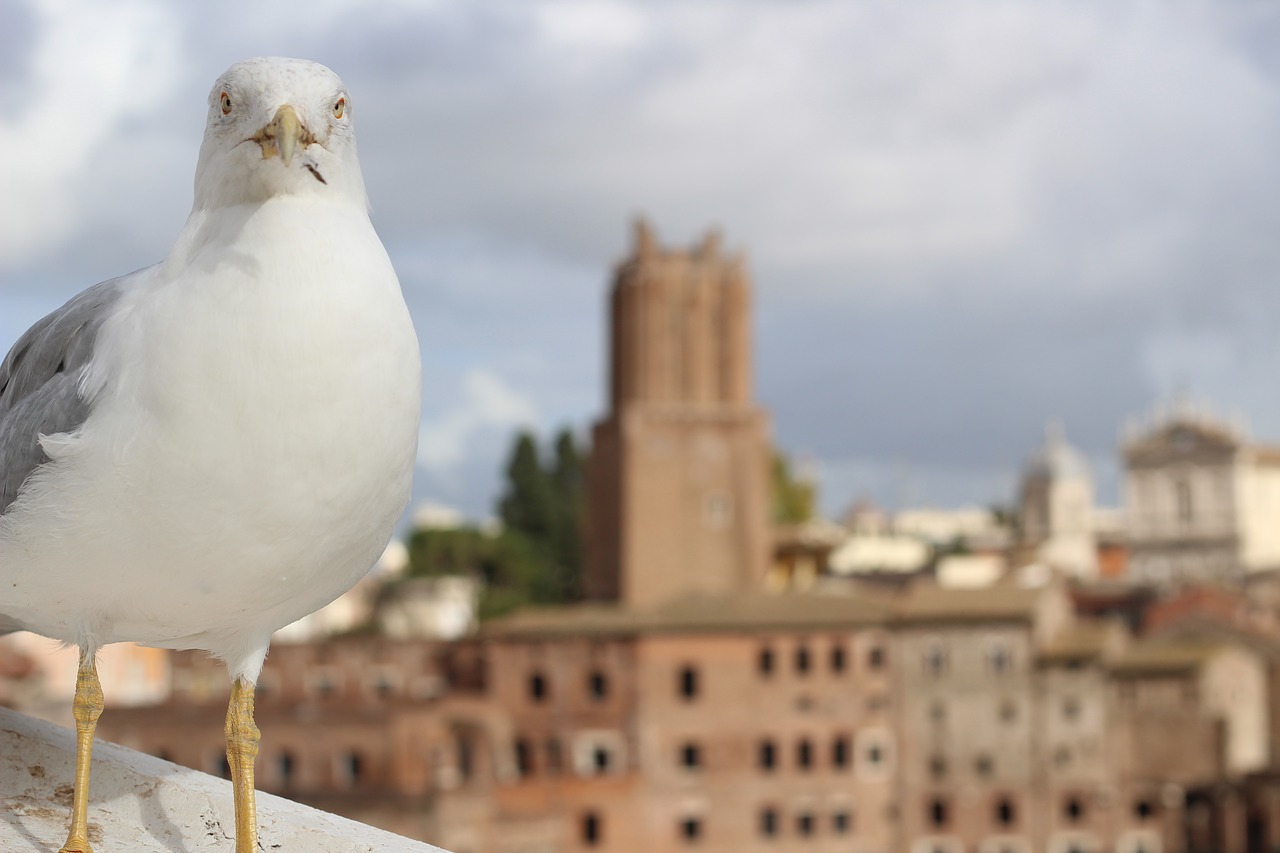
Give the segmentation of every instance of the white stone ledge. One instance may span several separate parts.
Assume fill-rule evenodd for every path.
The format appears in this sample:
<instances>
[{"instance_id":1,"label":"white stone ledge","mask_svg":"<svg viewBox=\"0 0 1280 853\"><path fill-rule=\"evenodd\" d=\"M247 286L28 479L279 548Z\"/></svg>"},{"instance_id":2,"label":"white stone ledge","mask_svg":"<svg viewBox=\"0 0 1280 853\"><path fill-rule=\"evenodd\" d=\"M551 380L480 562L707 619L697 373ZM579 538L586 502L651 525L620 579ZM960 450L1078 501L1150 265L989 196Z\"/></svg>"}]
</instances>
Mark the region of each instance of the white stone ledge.
<instances>
[{"instance_id":1,"label":"white stone ledge","mask_svg":"<svg viewBox=\"0 0 1280 853\"><path fill-rule=\"evenodd\" d=\"M94 750L89 808L89 835L97 853L190 853L233 850L234 823L231 784L223 780L112 744L97 741ZM55 853L66 838L74 770L74 732L0 708L0 851L7 853ZM261 792L256 796L261 850L285 853L441 853L440 849Z\"/></svg>"}]
</instances>

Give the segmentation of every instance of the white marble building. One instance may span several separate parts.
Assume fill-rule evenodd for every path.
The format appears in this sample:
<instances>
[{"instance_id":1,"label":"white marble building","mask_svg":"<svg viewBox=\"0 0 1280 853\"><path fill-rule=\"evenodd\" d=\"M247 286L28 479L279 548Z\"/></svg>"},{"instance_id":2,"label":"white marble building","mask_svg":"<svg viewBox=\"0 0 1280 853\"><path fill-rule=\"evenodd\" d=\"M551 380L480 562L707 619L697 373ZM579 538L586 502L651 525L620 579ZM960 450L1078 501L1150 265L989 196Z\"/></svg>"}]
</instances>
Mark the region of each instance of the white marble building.
<instances>
[{"instance_id":1,"label":"white marble building","mask_svg":"<svg viewBox=\"0 0 1280 853\"><path fill-rule=\"evenodd\" d=\"M1022 542L1032 553L1037 562L1070 576L1091 578L1097 575L1097 547L1094 518L1094 486L1090 468L1084 456L1067 442L1061 425L1054 423L1047 426L1044 443L1024 469L1019 502Z\"/></svg>"},{"instance_id":2,"label":"white marble building","mask_svg":"<svg viewBox=\"0 0 1280 853\"><path fill-rule=\"evenodd\" d=\"M1140 428L1130 428L1122 447L1131 579L1164 585L1208 581L1239 581L1255 574L1280 568L1280 447L1256 443L1242 428L1182 405L1156 416Z\"/></svg>"}]
</instances>

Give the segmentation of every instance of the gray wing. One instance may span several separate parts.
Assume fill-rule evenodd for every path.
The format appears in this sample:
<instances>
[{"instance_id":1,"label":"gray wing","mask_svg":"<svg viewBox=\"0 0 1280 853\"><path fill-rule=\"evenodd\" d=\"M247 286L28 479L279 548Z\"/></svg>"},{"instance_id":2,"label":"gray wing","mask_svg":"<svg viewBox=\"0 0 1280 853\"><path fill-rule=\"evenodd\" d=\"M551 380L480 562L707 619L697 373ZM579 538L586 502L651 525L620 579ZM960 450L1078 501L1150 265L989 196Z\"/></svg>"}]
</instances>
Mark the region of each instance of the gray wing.
<instances>
[{"instance_id":1,"label":"gray wing","mask_svg":"<svg viewBox=\"0 0 1280 853\"><path fill-rule=\"evenodd\" d=\"M48 459L39 443L39 436L74 431L89 415L89 404L79 395L79 384L92 356L98 332L131 275L100 283L84 291L31 327L16 343L0 366L0 517L6 512L31 472ZM0 633L5 628L0 620Z\"/></svg>"}]
</instances>

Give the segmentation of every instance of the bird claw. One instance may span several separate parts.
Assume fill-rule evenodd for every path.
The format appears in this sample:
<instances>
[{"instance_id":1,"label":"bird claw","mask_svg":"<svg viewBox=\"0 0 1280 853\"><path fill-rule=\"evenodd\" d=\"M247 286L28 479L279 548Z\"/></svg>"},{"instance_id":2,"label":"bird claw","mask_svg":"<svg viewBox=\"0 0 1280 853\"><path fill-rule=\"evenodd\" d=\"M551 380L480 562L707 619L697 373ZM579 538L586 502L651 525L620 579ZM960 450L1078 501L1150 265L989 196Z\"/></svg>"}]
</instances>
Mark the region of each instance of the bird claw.
<instances>
[{"instance_id":1,"label":"bird claw","mask_svg":"<svg viewBox=\"0 0 1280 853\"><path fill-rule=\"evenodd\" d=\"M69 839L67 843L57 852L60 853L94 853L93 849L87 840L81 839Z\"/></svg>"}]
</instances>

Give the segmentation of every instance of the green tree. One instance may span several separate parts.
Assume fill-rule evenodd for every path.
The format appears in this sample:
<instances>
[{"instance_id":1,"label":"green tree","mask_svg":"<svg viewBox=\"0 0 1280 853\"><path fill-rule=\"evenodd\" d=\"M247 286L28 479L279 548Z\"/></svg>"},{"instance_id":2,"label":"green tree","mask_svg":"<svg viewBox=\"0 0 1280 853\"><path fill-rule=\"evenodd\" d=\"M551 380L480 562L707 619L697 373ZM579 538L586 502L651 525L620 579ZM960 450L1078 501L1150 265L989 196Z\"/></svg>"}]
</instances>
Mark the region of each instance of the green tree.
<instances>
[{"instance_id":1,"label":"green tree","mask_svg":"<svg viewBox=\"0 0 1280 853\"><path fill-rule=\"evenodd\" d=\"M813 518L817 499L816 487L813 481L796 474L793 470L791 461L783 452L774 450L772 462L773 521L779 524L792 524L805 522Z\"/></svg>"},{"instance_id":2,"label":"green tree","mask_svg":"<svg viewBox=\"0 0 1280 853\"><path fill-rule=\"evenodd\" d=\"M558 584L562 598L566 600L575 600L581 597L585 503L585 457L575 442L572 431L565 428L556 436L554 451L554 464L550 474L554 494L555 516L553 529L548 543L551 557L556 567Z\"/></svg>"},{"instance_id":3,"label":"green tree","mask_svg":"<svg viewBox=\"0 0 1280 853\"><path fill-rule=\"evenodd\" d=\"M537 541L544 541L550 537L555 527L556 507L552 479L542 465L534 438L531 433L522 431L517 437L506 469L507 487L499 503L499 516L507 529L523 533Z\"/></svg>"}]
</instances>

